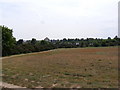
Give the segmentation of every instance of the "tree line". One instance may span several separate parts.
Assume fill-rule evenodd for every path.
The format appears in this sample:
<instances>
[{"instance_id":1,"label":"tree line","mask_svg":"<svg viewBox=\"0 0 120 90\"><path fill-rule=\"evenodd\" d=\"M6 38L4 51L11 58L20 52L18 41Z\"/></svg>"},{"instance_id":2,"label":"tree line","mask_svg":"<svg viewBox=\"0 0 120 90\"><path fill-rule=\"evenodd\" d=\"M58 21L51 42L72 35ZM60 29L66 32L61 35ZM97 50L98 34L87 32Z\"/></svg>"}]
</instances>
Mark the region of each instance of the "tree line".
<instances>
[{"instance_id":1,"label":"tree line","mask_svg":"<svg viewBox=\"0 0 120 90\"><path fill-rule=\"evenodd\" d=\"M112 46L116 46L120 45L120 38L117 37L119 36L116 36L113 38L108 37L107 39L92 38L88 38L84 39L85 38L78 39L80 38L72 39L67 39L65 38L61 40L57 39L59 40L37 40L34 38L31 39L33 40L26 40L26 41L22 39L16 40L15 36L14 38L13 35L13 30L8 28L9 27L1 26L0 25L0 30L2 33L2 56L6 56L18 54L28 53L37 52L49 50L53 49L62 48L72 48L93 47L103 47Z\"/></svg>"}]
</instances>

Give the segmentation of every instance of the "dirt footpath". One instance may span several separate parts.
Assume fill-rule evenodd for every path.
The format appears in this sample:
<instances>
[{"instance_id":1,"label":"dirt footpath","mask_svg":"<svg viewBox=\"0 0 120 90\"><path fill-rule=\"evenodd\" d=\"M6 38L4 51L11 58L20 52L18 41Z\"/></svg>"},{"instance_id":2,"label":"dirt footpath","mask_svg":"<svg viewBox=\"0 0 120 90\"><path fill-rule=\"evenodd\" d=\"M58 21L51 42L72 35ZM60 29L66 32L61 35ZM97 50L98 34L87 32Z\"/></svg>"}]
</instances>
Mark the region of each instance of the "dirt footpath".
<instances>
[{"instance_id":1,"label":"dirt footpath","mask_svg":"<svg viewBox=\"0 0 120 90\"><path fill-rule=\"evenodd\" d=\"M25 90L33 90L33 89L31 89L28 88L15 85L6 83L4 82L0 82L0 88L9 88L8 90L10 89L11 90L22 90L20 89ZM34 90L37 90L35 89L39 90L37 89L42 90L44 90L42 88L44 87L38 87L40 88L35 88ZM3 90L4 90L5 89L3 89Z\"/></svg>"},{"instance_id":2,"label":"dirt footpath","mask_svg":"<svg viewBox=\"0 0 120 90\"><path fill-rule=\"evenodd\" d=\"M6 83L2 82L0 82L0 87L9 88L25 88L27 87L22 87L11 84Z\"/></svg>"}]
</instances>

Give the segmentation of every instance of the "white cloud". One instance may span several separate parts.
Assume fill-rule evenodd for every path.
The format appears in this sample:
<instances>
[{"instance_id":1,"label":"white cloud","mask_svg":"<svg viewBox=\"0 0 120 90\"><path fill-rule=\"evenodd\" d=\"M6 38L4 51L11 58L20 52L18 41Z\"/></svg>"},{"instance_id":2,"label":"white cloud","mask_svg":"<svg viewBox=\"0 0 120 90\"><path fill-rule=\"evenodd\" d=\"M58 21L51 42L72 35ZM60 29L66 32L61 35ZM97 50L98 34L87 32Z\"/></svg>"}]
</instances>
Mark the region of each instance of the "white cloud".
<instances>
[{"instance_id":1,"label":"white cloud","mask_svg":"<svg viewBox=\"0 0 120 90\"><path fill-rule=\"evenodd\" d=\"M0 4L3 4L0 7L2 10L2 20L3 20L1 24L3 24L14 29L14 33L15 37L19 38L30 39L33 37L39 39L43 38L47 36L51 38L77 37L79 38L82 37L90 37L88 36L95 37L102 37L104 38L110 36L114 37L117 32L117 24L118 14L117 10L118 6L117 7L118 0L0 0Z\"/></svg>"}]
</instances>

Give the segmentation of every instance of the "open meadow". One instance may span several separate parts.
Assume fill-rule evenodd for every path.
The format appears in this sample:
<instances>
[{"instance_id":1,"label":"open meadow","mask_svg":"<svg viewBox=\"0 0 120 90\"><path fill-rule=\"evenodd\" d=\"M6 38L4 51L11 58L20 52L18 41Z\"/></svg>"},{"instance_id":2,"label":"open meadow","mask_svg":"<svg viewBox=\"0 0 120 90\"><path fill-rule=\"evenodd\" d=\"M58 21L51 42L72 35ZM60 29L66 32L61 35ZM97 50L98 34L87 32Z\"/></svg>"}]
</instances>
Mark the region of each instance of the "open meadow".
<instances>
[{"instance_id":1,"label":"open meadow","mask_svg":"<svg viewBox=\"0 0 120 90\"><path fill-rule=\"evenodd\" d=\"M46 51L22 55L11 56L9 57L5 57L2 59L2 63L3 67L2 68L3 72L2 77L3 75L3 82L5 82L16 85L29 88L37 88L41 87L50 88L67 88L67 87L71 88L75 87L82 88L117 88L118 86L118 47L101 47L99 48L73 48L63 49L65 48Z\"/></svg>"}]
</instances>

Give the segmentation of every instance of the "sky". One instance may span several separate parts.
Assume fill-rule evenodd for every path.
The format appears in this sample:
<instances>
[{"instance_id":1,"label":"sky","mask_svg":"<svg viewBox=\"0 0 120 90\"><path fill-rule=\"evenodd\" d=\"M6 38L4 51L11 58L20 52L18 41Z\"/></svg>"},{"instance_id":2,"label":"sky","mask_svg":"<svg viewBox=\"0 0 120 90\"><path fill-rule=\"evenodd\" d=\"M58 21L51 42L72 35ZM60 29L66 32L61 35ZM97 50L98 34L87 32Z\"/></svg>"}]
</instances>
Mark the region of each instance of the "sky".
<instances>
[{"instance_id":1,"label":"sky","mask_svg":"<svg viewBox=\"0 0 120 90\"><path fill-rule=\"evenodd\" d=\"M112 38L117 35L118 35L118 4L119 0L0 0L0 25L4 25L10 28L11 29L13 29L13 33L14 37L18 40L19 39L30 40L33 38L37 38L35 39L41 40L47 37L51 39L55 39L72 38L103 38L112 37Z\"/></svg>"}]
</instances>

